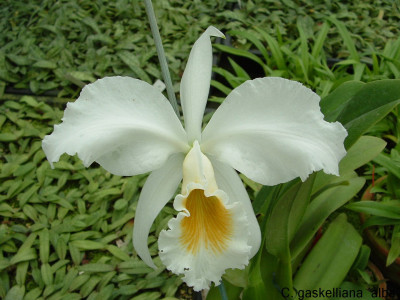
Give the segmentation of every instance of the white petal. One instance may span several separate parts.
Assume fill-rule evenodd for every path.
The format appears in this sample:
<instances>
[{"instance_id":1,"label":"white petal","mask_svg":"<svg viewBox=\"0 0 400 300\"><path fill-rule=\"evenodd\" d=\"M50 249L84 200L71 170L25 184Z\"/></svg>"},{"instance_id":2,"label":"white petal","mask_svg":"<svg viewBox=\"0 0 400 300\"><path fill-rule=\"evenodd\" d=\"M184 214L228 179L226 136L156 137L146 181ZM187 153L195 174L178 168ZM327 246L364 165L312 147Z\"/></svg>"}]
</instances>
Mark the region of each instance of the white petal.
<instances>
[{"instance_id":1,"label":"white petal","mask_svg":"<svg viewBox=\"0 0 400 300\"><path fill-rule=\"evenodd\" d=\"M196 291L209 288L212 281L218 286L226 269L231 268L243 269L248 263L251 248L248 244L249 231L246 216L243 212L241 203L231 203L225 193L219 189L214 195L206 197L203 190L197 187L189 191L189 195L178 195L175 201L186 202L186 208L168 223L169 230L160 232L159 241L160 257L165 266L176 274L184 274L183 280ZM197 204L192 203L197 200Z\"/></svg>"},{"instance_id":2,"label":"white petal","mask_svg":"<svg viewBox=\"0 0 400 300\"><path fill-rule=\"evenodd\" d=\"M252 258L258 251L260 246L261 240L261 233L259 225L257 220L250 200L246 190L243 185L242 181L234 169L227 165L216 160L211 157L209 157L211 161L214 168L214 172L217 183L219 188L225 192L228 196L232 204L237 202L241 203L243 209L246 215L249 225L249 244L252 248L251 247L250 258Z\"/></svg>"},{"instance_id":3,"label":"white petal","mask_svg":"<svg viewBox=\"0 0 400 300\"><path fill-rule=\"evenodd\" d=\"M199 140L201 136L201 132L202 120L206 103L207 102L211 79L212 61L212 50L210 36L225 37L219 30L214 27L210 26L195 43L192 49L181 81L180 90L181 101L185 122L185 127L188 137L188 141L192 142L196 139Z\"/></svg>"},{"instance_id":4,"label":"white petal","mask_svg":"<svg viewBox=\"0 0 400 300\"><path fill-rule=\"evenodd\" d=\"M44 138L42 146L50 163L57 162L63 153L71 155L77 154L86 167L96 161L111 173L118 175L129 176L147 172L159 168L172 153L187 151L186 135L171 106L166 99L158 90L147 83L139 80L127 77L106 77L84 87L78 99L73 103L68 103L64 115L62 124L56 125L52 134Z\"/></svg>"},{"instance_id":5,"label":"white petal","mask_svg":"<svg viewBox=\"0 0 400 300\"><path fill-rule=\"evenodd\" d=\"M215 180L213 167L209 159L201 152L198 142L195 141L194 146L187 155L183 163L183 178L182 193L176 196L174 202L174 208L179 211L178 216L168 222L169 230L160 232L159 240L160 258L169 270L177 274L185 274L183 280L197 291L208 288L212 282L218 285L225 270L229 268L243 268L248 264L251 248L248 242L250 234L248 221L241 202L233 202L223 190L219 189Z\"/></svg>"},{"instance_id":6,"label":"white petal","mask_svg":"<svg viewBox=\"0 0 400 300\"><path fill-rule=\"evenodd\" d=\"M133 232L133 244L136 251L143 261L150 266L155 268L148 249L147 241L150 229L156 217L169 200L172 198L182 178L182 166L184 155L182 154L175 154L168 159L164 166L159 169L152 172L148 178L141 192L135 214L135 218Z\"/></svg>"},{"instance_id":7,"label":"white petal","mask_svg":"<svg viewBox=\"0 0 400 300\"><path fill-rule=\"evenodd\" d=\"M266 185L273 185L288 181L299 176L304 181L311 172L323 169L326 173L338 175L338 163L345 154L343 142L348 133L339 122L329 123L324 121L319 106L319 96L299 83L281 78L261 78L246 82L231 92L223 103L218 109L203 132L201 147L204 152L231 166L253 180Z\"/></svg>"}]
</instances>

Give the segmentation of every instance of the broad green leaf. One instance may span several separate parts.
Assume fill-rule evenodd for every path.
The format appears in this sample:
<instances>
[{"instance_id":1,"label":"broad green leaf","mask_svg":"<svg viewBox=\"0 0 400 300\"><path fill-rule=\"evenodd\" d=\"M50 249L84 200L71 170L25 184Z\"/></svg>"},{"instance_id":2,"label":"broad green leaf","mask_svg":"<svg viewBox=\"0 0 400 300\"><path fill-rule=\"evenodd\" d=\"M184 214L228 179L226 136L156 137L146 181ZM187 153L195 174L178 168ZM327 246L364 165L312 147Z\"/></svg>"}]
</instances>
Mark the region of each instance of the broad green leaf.
<instances>
[{"instance_id":1,"label":"broad green leaf","mask_svg":"<svg viewBox=\"0 0 400 300\"><path fill-rule=\"evenodd\" d=\"M308 255L298 271L294 279L294 286L299 290L309 290L318 289L331 290L334 288L339 287L347 274L356 258L362 243L362 238L350 223L347 222L345 214L340 214L329 226L326 231Z\"/></svg>"},{"instance_id":2,"label":"broad green leaf","mask_svg":"<svg viewBox=\"0 0 400 300\"><path fill-rule=\"evenodd\" d=\"M358 168L364 165L376 157L386 147L386 142L382 139L377 137L367 136L362 136L347 152L346 156L341 160L339 166L340 174L345 174Z\"/></svg>"},{"instance_id":3,"label":"broad green leaf","mask_svg":"<svg viewBox=\"0 0 400 300\"><path fill-rule=\"evenodd\" d=\"M337 118L337 120L344 125L348 132L348 136L345 141L346 150L355 143L357 139L371 127L385 116L395 107L400 103L400 80L380 80L365 84L347 103L346 107L341 112Z\"/></svg>"},{"instance_id":4,"label":"broad green leaf","mask_svg":"<svg viewBox=\"0 0 400 300\"><path fill-rule=\"evenodd\" d=\"M79 288L90 279L90 275L84 273L80 275L79 275L73 279L69 287L69 291L73 291L78 289Z\"/></svg>"},{"instance_id":5,"label":"broad green leaf","mask_svg":"<svg viewBox=\"0 0 400 300\"><path fill-rule=\"evenodd\" d=\"M365 178L356 177L348 180L348 185L342 185L331 188L325 191L312 200L307 209L296 233L290 245L292 259L295 259L303 250L311 240L318 229L328 217L332 213L345 204L361 190L365 183Z\"/></svg>"},{"instance_id":6,"label":"broad green leaf","mask_svg":"<svg viewBox=\"0 0 400 300\"><path fill-rule=\"evenodd\" d=\"M342 84L338 87L331 93L320 101L321 112L323 113L325 117L324 119L329 122L335 121L341 112L347 104L365 84L359 81L349 81Z\"/></svg>"},{"instance_id":7,"label":"broad green leaf","mask_svg":"<svg viewBox=\"0 0 400 300\"><path fill-rule=\"evenodd\" d=\"M52 285L53 283L53 273L51 268L49 264L47 263L43 263L41 267L41 273L43 281L46 285Z\"/></svg>"},{"instance_id":8,"label":"broad green leaf","mask_svg":"<svg viewBox=\"0 0 400 300\"><path fill-rule=\"evenodd\" d=\"M360 249L359 253L352 267L352 270L357 271L357 269L359 270L363 270L367 267L370 257L371 252L371 248L370 247L366 245L362 245Z\"/></svg>"},{"instance_id":9,"label":"broad green leaf","mask_svg":"<svg viewBox=\"0 0 400 300\"><path fill-rule=\"evenodd\" d=\"M273 208L271 214L268 218L265 232L266 236L266 247L268 252L278 257L284 261L288 261L289 258L285 256L288 252L290 242L294 235L306 209L309 201L311 191L315 176L315 173L303 183L299 182L287 191L278 201Z\"/></svg>"},{"instance_id":10,"label":"broad green leaf","mask_svg":"<svg viewBox=\"0 0 400 300\"><path fill-rule=\"evenodd\" d=\"M27 261L23 262L22 262L17 265L16 276L16 281L19 286L21 286L25 285L25 283L29 262Z\"/></svg>"},{"instance_id":11,"label":"broad green leaf","mask_svg":"<svg viewBox=\"0 0 400 300\"><path fill-rule=\"evenodd\" d=\"M263 249L263 242L257 255L254 257L250 266L249 277L248 276L249 285L244 289L242 297L243 300L264 300L268 299L268 292L262 277L261 270L261 264Z\"/></svg>"},{"instance_id":12,"label":"broad green leaf","mask_svg":"<svg viewBox=\"0 0 400 300\"><path fill-rule=\"evenodd\" d=\"M25 286L23 286L15 285L9 290L4 300L22 300L24 296L25 292Z\"/></svg>"}]
</instances>

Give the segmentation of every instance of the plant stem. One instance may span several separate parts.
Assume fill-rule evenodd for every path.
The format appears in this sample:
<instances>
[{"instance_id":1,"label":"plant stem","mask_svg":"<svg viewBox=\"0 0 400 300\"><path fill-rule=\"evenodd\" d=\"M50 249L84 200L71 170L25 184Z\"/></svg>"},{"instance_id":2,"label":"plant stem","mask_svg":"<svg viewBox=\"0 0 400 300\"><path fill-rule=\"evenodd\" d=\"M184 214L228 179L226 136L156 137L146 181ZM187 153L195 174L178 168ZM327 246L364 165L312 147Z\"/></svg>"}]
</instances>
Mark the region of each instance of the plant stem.
<instances>
[{"instance_id":1,"label":"plant stem","mask_svg":"<svg viewBox=\"0 0 400 300\"><path fill-rule=\"evenodd\" d=\"M221 280L219 287L220 292L222 300L228 300L227 294L225 288L223 281Z\"/></svg>"},{"instance_id":2,"label":"plant stem","mask_svg":"<svg viewBox=\"0 0 400 300\"><path fill-rule=\"evenodd\" d=\"M180 118L180 114L172 84L172 83L168 67L165 54L162 43L153 7L151 0L145 0L145 5L146 11L149 21L152 33L154 39L159 60L164 81L166 85L167 92L169 100L178 118Z\"/></svg>"}]
</instances>

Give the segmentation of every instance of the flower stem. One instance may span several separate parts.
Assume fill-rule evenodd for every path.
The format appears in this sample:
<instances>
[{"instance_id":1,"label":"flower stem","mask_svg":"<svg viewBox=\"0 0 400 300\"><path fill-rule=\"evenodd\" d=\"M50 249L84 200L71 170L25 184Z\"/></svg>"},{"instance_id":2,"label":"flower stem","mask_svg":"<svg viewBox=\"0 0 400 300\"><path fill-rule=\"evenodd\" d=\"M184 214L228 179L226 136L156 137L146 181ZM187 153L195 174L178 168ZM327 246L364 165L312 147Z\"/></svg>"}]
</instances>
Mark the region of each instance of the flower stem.
<instances>
[{"instance_id":1,"label":"flower stem","mask_svg":"<svg viewBox=\"0 0 400 300\"><path fill-rule=\"evenodd\" d=\"M221 280L219 287L220 292L222 300L228 300L228 299L225 287L223 281Z\"/></svg>"},{"instance_id":2,"label":"flower stem","mask_svg":"<svg viewBox=\"0 0 400 300\"><path fill-rule=\"evenodd\" d=\"M146 11L149 21L152 33L155 43L158 56L160 63L161 69L166 87L169 100L178 118L180 118L180 114L172 84L172 83L168 67L165 54L162 43L154 12L153 6L151 0L145 0L145 5Z\"/></svg>"}]
</instances>

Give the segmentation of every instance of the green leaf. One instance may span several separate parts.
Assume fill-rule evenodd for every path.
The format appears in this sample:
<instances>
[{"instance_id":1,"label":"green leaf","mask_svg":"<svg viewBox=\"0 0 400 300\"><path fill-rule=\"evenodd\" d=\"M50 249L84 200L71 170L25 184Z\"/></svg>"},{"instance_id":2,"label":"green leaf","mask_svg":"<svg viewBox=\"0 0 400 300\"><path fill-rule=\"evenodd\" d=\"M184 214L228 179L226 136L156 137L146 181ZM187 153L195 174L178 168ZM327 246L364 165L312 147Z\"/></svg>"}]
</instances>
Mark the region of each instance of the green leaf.
<instances>
[{"instance_id":1,"label":"green leaf","mask_svg":"<svg viewBox=\"0 0 400 300\"><path fill-rule=\"evenodd\" d=\"M251 78L247 72L238 64L232 59L229 56L228 58L229 62L231 65L236 74L239 78L243 78L243 83L246 80L250 80Z\"/></svg>"},{"instance_id":2,"label":"green leaf","mask_svg":"<svg viewBox=\"0 0 400 300\"><path fill-rule=\"evenodd\" d=\"M362 245L360 249L359 253L352 267L352 270L363 270L368 267L367 266L369 261L371 250L367 245Z\"/></svg>"},{"instance_id":3,"label":"green leaf","mask_svg":"<svg viewBox=\"0 0 400 300\"><path fill-rule=\"evenodd\" d=\"M361 190L365 183L365 179L363 178L356 177L354 178L348 179L348 185L342 185L336 186L325 191L320 194L314 199L312 200L307 209L297 231L295 236L292 241L290 246L292 259L295 259L305 248L312 239L318 229L322 225L329 215L338 209L342 206Z\"/></svg>"},{"instance_id":4,"label":"green leaf","mask_svg":"<svg viewBox=\"0 0 400 300\"><path fill-rule=\"evenodd\" d=\"M275 62L279 70L287 70L287 68L284 57L283 58L283 53L277 40L270 35L266 32L256 27L255 29L258 31L267 42L270 49Z\"/></svg>"},{"instance_id":5,"label":"green leaf","mask_svg":"<svg viewBox=\"0 0 400 300\"><path fill-rule=\"evenodd\" d=\"M315 176L314 174L303 183L299 182L288 190L278 201L272 210L272 212L267 221L266 230L266 247L268 252L278 257L283 261L288 261L289 258L286 255L288 252L290 242L294 235L306 209L309 201L311 191Z\"/></svg>"},{"instance_id":6,"label":"green leaf","mask_svg":"<svg viewBox=\"0 0 400 300\"><path fill-rule=\"evenodd\" d=\"M154 270L148 266L142 261L135 261L131 259L132 260L121 262L118 266L118 270L127 274L145 274L149 273Z\"/></svg>"},{"instance_id":7,"label":"green leaf","mask_svg":"<svg viewBox=\"0 0 400 300\"><path fill-rule=\"evenodd\" d=\"M377 137L367 136L362 136L348 151L345 157L341 161L339 165L340 174L342 175L354 170L364 165L379 155L379 153L386 147L386 142L382 139Z\"/></svg>"},{"instance_id":8,"label":"green leaf","mask_svg":"<svg viewBox=\"0 0 400 300\"><path fill-rule=\"evenodd\" d=\"M25 285L25 283L29 262L27 261L23 262L22 262L17 265L16 276L16 281L19 286L21 286Z\"/></svg>"},{"instance_id":9,"label":"green leaf","mask_svg":"<svg viewBox=\"0 0 400 300\"><path fill-rule=\"evenodd\" d=\"M330 27L328 23L324 22L322 26L319 28L319 32L317 36L316 40L313 47L312 46L312 51L311 56L315 58L319 56L320 54L326 38Z\"/></svg>"},{"instance_id":10,"label":"green leaf","mask_svg":"<svg viewBox=\"0 0 400 300\"><path fill-rule=\"evenodd\" d=\"M247 51L246 50L233 48L225 45L215 44L214 47L215 48L224 52L235 55L247 58L252 60L259 64L261 66L265 68L265 65L261 59L257 56Z\"/></svg>"},{"instance_id":11,"label":"green leaf","mask_svg":"<svg viewBox=\"0 0 400 300\"><path fill-rule=\"evenodd\" d=\"M331 93L320 101L321 112L323 113L325 117L324 119L329 122L336 121L341 111L345 108L347 104L357 93L365 84L359 81L349 81L342 84L338 87Z\"/></svg>"},{"instance_id":12,"label":"green leaf","mask_svg":"<svg viewBox=\"0 0 400 300\"><path fill-rule=\"evenodd\" d=\"M318 191L318 193L325 189L330 187L329 184L335 184L339 182L343 176L347 175L352 172L356 169L364 165L370 161L374 158L385 148L386 142L380 138L368 136L362 136L355 144L348 149L346 156L340 161L339 166L339 172L342 177L338 177L334 175L330 175L322 172L318 172L313 189L313 194Z\"/></svg>"},{"instance_id":13,"label":"green leaf","mask_svg":"<svg viewBox=\"0 0 400 300\"><path fill-rule=\"evenodd\" d=\"M376 158L375 156L374 161L375 162L386 168L388 171L399 179L400 179L400 162L396 161L395 160L393 156L389 156L382 153L383 154L379 154Z\"/></svg>"},{"instance_id":14,"label":"green leaf","mask_svg":"<svg viewBox=\"0 0 400 300\"><path fill-rule=\"evenodd\" d=\"M43 263L41 267L41 273L43 281L46 285L52 285L53 283L53 273L51 268L49 264L47 263Z\"/></svg>"},{"instance_id":15,"label":"green leaf","mask_svg":"<svg viewBox=\"0 0 400 300\"><path fill-rule=\"evenodd\" d=\"M365 84L348 102L346 106L337 117L337 121L341 122L348 131L348 136L345 141L346 150L355 143L357 139L371 127L385 116L395 107L400 103L400 80L380 80Z\"/></svg>"},{"instance_id":16,"label":"green leaf","mask_svg":"<svg viewBox=\"0 0 400 300\"><path fill-rule=\"evenodd\" d=\"M395 225L393 228L391 243L391 246L387 257L386 266L388 266L392 264L396 259L400 257L400 225Z\"/></svg>"},{"instance_id":17,"label":"green leaf","mask_svg":"<svg viewBox=\"0 0 400 300\"><path fill-rule=\"evenodd\" d=\"M328 20L335 24L338 29L339 33L341 36L345 45L348 49L350 53L350 57L358 62L360 61L359 55L356 49L353 39L350 34L343 22L337 20L335 16L332 16L328 17Z\"/></svg>"},{"instance_id":18,"label":"green leaf","mask_svg":"<svg viewBox=\"0 0 400 300\"><path fill-rule=\"evenodd\" d=\"M270 55L269 55L267 50L263 44L261 42L255 35L248 31L242 31L232 30L228 32L228 34L233 35L235 35L244 38L248 40L261 52L264 57L267 62L268 60ZM239 73L238 76L240 76Z\"/></svg>"},{"instance_id":19,"label":"green leaf","mask_svg":"<svg viewBox=\"0 0 400 300\"><path fill-rule=\"evenodd\" d=\"M114 271L115 267L109 264L96 263L92 263L90 264L86 264L82 266L79 266L78 269L79 271L90 272L107 272Z\"/></svg>"},{"instance_id":20,"label":"green leaf","mask_svg":"<svg viewBox=\"0 0 400 300\"><path fill-rule=\"evenodd\" d=\"M345 214L340 214L330 225L319 241L308 255L298 271L294 279L294 286L299 290L309 290L318 289L331 290L334 288L339 287L347 274L356 258L362 243L362 238L350 223L347 222Z\"/></svg>"},{"instance_id":21,"label":"green leaf","mask_svg":"<svg viewBox=\"0 0 400 300\"><path fill-rule=\"evenodd\" d=\"M373 215L378 216L395 219L400 219L400 207L395 204L391 205L390 204L386 202L368 201L358 201L360 202L355 202L347 205L346 208L349 209L359 212L365 213Z\"/></svg>"},{"instance_id":22,"label":"green leaf","mask_svg":"<svg viewBox=\"0 0 400 300\"><path fill-rule=\"evenodd\" d=\"M130 256L125 252L119 248L113 245L107 245L106 249L112 254L116 257L124 261L128 261L130 258Z\"/></svg>"},{"instance_id":23,"label":"green leaf","mask_svg":"<svg viewBox=\"0 0 400 300\"><path fill-rule=\"evenodd\" d=\"M51 61L43 60L39 61L38 61L32 65L34 67L46 69L55 69L57 68L57 64Z\"/></svg>"},{"instance_id":24,"label":"green leaf","mask_svg":"<svg viewBox=\"0 0 400 300\"><path fill-rule=\"evenodd\" d=\"M40 239L40 243L39 250L40 248L39 254L40 252L40 258L43 264L44 263L48 263L49 253L49 232L47 228L44 228L40 233L39 235Z\"/></svg>"},{"instance_id":25,"label":"green leaf","mask_svg":"<svg viewBox=\"0 0 400 300\"><path fill-rule=\"evenodd\" d=\"M8 292L4 300L23 300L23 299L25 292L25 286L21 286L17 285L15 286L13 286Z\"/></svg>"},{"instance_id":26,"label":"green leaf","mask_svg":"<svg viewBox=\"0 0 400 300\"><path fill-rule=\"evenodd\" d=\"M249 283L248 287L244 289L242 297L243 300L264 300L268 299L268 292L262 277L261 270L261 262L263 250L262 246L253 260L250 266L250 270L248 279Z\"/></svg>"},{"instance_id":27,"label":"green leaf","mask_svg":"<svg viewBox=\"0 0 400 300\"><path fill-rule=\"evenodd\" d=\"M86 240L76 240L71 242L74 246L82 250L89 250L104 249L106 245L102 243L94 241Z\"/></svg>"}]
</instances>

